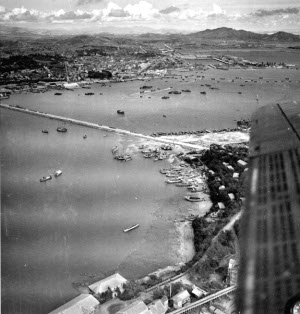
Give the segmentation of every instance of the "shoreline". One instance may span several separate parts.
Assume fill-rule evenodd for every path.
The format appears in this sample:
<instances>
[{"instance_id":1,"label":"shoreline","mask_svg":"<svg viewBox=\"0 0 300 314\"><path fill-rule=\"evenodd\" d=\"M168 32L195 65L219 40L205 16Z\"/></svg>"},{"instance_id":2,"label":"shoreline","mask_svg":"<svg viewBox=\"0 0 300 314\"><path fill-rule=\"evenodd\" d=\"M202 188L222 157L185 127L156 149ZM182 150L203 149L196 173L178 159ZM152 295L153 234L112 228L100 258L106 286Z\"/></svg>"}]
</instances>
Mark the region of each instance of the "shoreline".
<instances>
[{"instance_id":1,"label":"shoreline","mask_svg":"<svg viewBox=\"0 0 300 314\"><path fill-rule=\"evenodd\" d=\"M179 248L177 252L180 259L180 261L173 266L168 266L165 268L179 267L175 265L182 265L193 259L194 253L195 253L193 237L193 230L191 224L187 222L182 223L177 221L174 225L176 231L174 236L176 237L177 245ZM101 126L95 124L78 120L66 118L66 122L77 124L84 127L89 127L102 130L118 133L136 136L146 141L150 141L157 144L168 142L174 144L174 139L159 139L144 135L130 132L125 130L120 130L125 132L120 132L119 133L119 129L106 129L110 127L104 126L104 130ZM0 108L9 109L19 112L31 114L36 116L45 117L52 119L56 119L60 120L65 118L63 117L53 115L34 111L23 108L19 108L6 105L0 104ZM187 207L194 207L193 210L198 214L203 211L203 215L210 208L211 204L210 202L192 203L186 202L185 211L185 215L190 214L192 210ZM186 153L184 148L193 149L196 147L196 149L207 149L201 145L197 145L188 143L181 142L184 140L185 136L180 136L181 141L176 141L176 145L181 146L180 150ZM172 157L176 159L177 152L174 152ZM167 218L173 218L173 214L167 216ZM183 214L181 213L175 212L177 216ZM198 139L203 136L206 136L203 134L197 137ZM211 136L214 134L207 134L207 136ZM224 133L221 135L224 136Z\"/></svg>"}]
</instances>

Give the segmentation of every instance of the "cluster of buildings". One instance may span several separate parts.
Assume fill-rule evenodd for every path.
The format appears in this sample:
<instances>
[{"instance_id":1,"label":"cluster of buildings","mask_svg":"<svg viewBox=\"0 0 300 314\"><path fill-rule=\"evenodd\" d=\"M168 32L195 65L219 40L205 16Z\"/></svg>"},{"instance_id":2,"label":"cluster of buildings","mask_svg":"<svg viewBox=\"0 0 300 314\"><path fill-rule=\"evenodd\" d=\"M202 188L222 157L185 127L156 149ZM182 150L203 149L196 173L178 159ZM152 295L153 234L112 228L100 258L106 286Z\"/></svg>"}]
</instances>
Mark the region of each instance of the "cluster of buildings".
<instances>
[{"instance_id":1,"label":"cluster of buildings","mask_svg":"<svg viewBox=\"0 0 300 314\"><path fill-rule=\"evenodd\" d=\"M89 294L85 293L80 295L56 309L48 314L96 314L101 313L100 302L99 296L109 291L112 293L111 297L115 299L118 295L123 293L125 289L124 285L126 284L127 280L119 274L117 273L92 284L88 288L90 292ZM145 303L142 299L138 298L130 301L115 314L165 314L167 311L179 309L190 303L192 298L200 299L208 295L208 292L194 285L193 286L190 292L186 289L179 292L170 299L166 296L164 296L159 299L154 300L150 303ZM227 281L228 285L237 285L238 263L234 258L229 260Z\"/></svg>"},{"instance_id":2,"label":"cluster of buildings","mask_svg":"<svg viewBox=\"0 0 300 314\"><path fill-rule=\"evenodd\" d=\"M106 70L111 73L117 78L127 79L134 78L145 75L156 76L163 76L167 73L165 69L182 65L182 60L171 54L167 55L157 54L149 57L147 54L130 55L113 54L109 55L97 55L99 54L65 57L67 56L39 55L32 54L26 56L26 59L31 60L30 67L24 68L24 56L14 56L10 65L8 59L6 59L5 65L0 73L0 83L36 82L41 80L48 81L58 81L65 80L75 82L81 81L90 78L101 78L106 75L102 73Z\"/></svg>"}]
</instances>

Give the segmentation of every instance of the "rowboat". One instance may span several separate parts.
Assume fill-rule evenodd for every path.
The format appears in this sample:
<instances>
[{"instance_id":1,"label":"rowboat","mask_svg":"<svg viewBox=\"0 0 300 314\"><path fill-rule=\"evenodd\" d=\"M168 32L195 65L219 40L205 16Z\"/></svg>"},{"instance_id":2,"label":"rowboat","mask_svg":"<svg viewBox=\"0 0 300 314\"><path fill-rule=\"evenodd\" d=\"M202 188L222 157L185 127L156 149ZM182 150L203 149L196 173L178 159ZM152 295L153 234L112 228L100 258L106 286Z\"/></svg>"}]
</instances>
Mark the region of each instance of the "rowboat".
<instances>
[{"instance_id":1,"label":"rowboat","mask_svg":"<svg viewBox=\"0 0 300 314\"><path fill-rule=\"evenodd\" d=\"M125 233L134 229L140 226L138 225L140 224L134 224L136 225L132 225L132 226L128 228L123 230Z\"/></svg>"}]
</instances>

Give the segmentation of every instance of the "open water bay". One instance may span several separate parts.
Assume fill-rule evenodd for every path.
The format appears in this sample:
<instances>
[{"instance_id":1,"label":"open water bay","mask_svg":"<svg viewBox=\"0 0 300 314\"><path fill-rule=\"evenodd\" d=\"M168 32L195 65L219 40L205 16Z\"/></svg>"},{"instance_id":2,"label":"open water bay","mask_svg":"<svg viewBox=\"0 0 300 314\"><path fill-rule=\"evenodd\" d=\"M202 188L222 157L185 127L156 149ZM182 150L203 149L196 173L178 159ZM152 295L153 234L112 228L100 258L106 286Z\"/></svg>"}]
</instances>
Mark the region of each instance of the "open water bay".
<instances>
[{"instance_id":1,"label":"open water bay","mask_svg":"<svg viewBox=\"0 0 300 314\"><path fill-rule=\"evenodd\" d=\"M155 163L151 160L144 159L133 148L138 145L140 140L73 125L65 125L59 122L1 108L2 155L1 153L2 218L2 313L46 313L79 294L72 286L72 282L92 282L116 270L127 278L137 278L157 269L178 262L179 258L176 253L178 247L172 215L176 214L184 204L183 196L185 192L175 187L165 184L164 177L158 172L159 168L168 166L166 161ZM124 152L133 152L133 160L129 162L121 162L113 159L111 148L115 145L124 148ZM38 179L54 172L60 168L63 173L60 177L41 183ZM123 229L139 222L140 228L125 234ZM58 133L55 129L59 126L67 126L68 133ZM49 134L41 133L42 129L47 129ZM85 133L87 138L83 139Z\"/></svg>"}]
</instances>

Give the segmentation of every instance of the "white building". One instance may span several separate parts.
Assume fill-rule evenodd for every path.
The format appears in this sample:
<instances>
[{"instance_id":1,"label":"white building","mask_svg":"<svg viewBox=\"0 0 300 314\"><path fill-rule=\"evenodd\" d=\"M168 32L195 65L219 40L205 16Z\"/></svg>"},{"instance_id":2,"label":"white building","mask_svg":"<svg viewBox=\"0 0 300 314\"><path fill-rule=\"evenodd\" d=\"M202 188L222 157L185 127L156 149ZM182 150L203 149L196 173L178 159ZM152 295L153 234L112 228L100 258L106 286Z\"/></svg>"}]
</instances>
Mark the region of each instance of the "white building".
<instances>
[{"instance_id":1,"label":"white building","mask_svg":"<svg viewBox=\"0 0 300 314\"><path fill-rule=\"evenodd\" d=\"M173 302L173 307L176 309L180 308L185 304L190 302L190 295L188 291L186 290L183 291L177 294L172 298Z\"/></svg>"},{"instance_id":2,"label":"white building","mask_svg":"<svg viewBox=\"0 0 300 314\"><path fill-rule=\"evenodd\" d=\"M117 295L116 290L118 287L122 293L123 289L123 286L126 281L127 283L127 280L119 274L117 273L114 274L95 283L89 286L89 288L95 292L96 294L100 294L105 292L110 288L113 293L113 295L111 296L116 297Z\"/></svg>"},{"instance_id":3,"label":"white building","mask_svg":"<svg viewBox=\"0 0 300 314\"><path fill-rule=\"evenodd\" d=\"M82 294L77 297L66 303L60 307L49 313L50 314L94 314L99 304L99 302L96 298L89 294Z\"/></svg>"}]
</instances>

